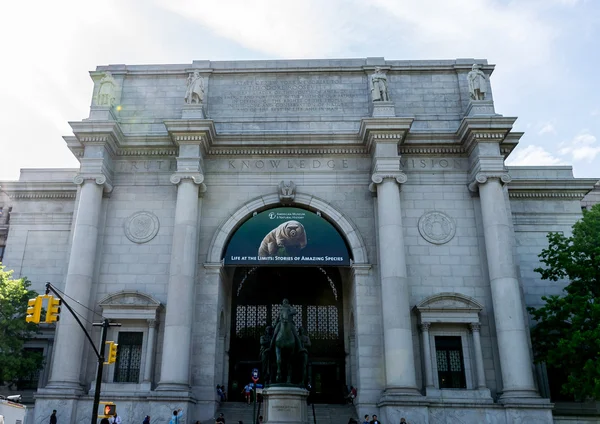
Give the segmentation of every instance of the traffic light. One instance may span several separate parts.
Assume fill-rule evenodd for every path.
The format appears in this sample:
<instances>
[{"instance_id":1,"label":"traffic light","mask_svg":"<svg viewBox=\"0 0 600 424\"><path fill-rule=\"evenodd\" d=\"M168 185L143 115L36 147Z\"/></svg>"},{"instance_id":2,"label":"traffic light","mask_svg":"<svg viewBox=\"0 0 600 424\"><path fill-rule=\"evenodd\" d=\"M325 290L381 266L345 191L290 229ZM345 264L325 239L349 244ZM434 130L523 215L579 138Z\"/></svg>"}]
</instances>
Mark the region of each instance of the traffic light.
<instances>
[{"instance_id":1,"label":"traffic light","mask_svg":"<svg viewBox=\"0 0 600 424\"><path fill-rule=\"evenodd\" d=\"M48 308L46 314L45 323L51 323L59 321L60 317L59 315L61 311L60 305L62 300L53 298L52 296L48 296Z\"/></svg>"},{"instance_id":2,"label":"traffic light","mask_svg":"<svg viewBox=\"0 0 600 424\"><path fill-rule=\"evenodd\" d=\"M26 318L26 322L30 322L34 323L39 324L42 307L43 300L43 296L39 296L28 300L28 305Z\"/></svg>"},{"instance_id":3,"label":"traffic light","mask_svg":"<svg viewBox=\"0 0 600 424\"><path fill-rule=\"evenodd\" d=\"M112 341L108 342L105 343L109 345L109 352L107 356L107 362L104 363L106 364L112 364L116 362L117 356L117 350L118 344Z\"/></svg>"}]
</instances>

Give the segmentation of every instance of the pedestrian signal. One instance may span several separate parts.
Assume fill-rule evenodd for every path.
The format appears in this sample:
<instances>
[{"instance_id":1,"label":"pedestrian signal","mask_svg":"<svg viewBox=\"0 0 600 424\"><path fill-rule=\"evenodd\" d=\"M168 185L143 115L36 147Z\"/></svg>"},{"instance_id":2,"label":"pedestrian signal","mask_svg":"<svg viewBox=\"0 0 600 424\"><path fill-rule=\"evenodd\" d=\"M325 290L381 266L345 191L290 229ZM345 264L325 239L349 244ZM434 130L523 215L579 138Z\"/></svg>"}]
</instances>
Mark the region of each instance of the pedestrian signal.
<instances>
[{"instance_id":1,"label":"pedestrian signal","mask_svg":"<svg viewBox=\"0 0 600 424\"><path fill-rule=\"evenodd\" d=\"M117 352L118 344L112 341L108 342L105 343L109 345L109 347L108 360L104 363L107 364L112 364L116 362L117 356Z\"/></svg>"},{"instance_id":2,"label":"pedestrian signal","mask_svg":"<svg viewBox=\"0 0 600 424\"><path fill-rule=\"evenodd\" d=\"M28 300L28 305L26 318L26 322L29 322L39 324L42 307L43 299L42 295Z\"/></svg>"},{"instance_id":3,"label":"pedestrian signal","mask_svg":"<svg viewBox=\"0 0 600 424\"><path fill-rule=\"evenodd\" d=\"M59 315L61 311L60 305L62 300L53 298L52 296L48 296L48 310L47 308L45 323L51 323L59 321L60 317Z\"/></svg>"},{"instance_id":4,"label":"pedestrian signal","mask_svg":"<svg viewBox=\"0 0 600 424\"><path fill-rule=\"evenodd\" d=\"M102 402L100 403L104 404L103 411L103 415L100 415L97 417L102 418L112 418L116 413L116 406L114 403L110 402Z\"/></svg>"}]
</instances>

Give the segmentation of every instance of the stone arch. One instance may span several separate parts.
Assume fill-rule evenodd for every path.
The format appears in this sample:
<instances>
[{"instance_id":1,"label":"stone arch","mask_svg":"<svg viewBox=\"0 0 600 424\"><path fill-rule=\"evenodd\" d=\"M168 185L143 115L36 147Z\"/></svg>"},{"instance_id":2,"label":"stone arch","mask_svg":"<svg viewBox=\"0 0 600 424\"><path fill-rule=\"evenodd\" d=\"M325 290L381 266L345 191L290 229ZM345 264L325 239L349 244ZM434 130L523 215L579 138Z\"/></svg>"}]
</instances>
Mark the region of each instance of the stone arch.
<instances>
[{"instance_id":1,"label":"stone arch","mask_svg":"<svg viewBox=\"0 0 600 424\"><path fill-rule=\"evenodd\" d=\"M294 205L307 207L309 210L318 211L334 225L345 239L352 253L353 261L354 264L368 264L366 247L362 238L356 226L342 213L325 201L314 196L306 194L297 193L294 200ZM279 195L274 193L270 195L261 196L248 202L243 205L220 226L213 237L208 251L207 260L208 263L217 263L221 262L225 246L235 230L250 216L255 212L272 207L281 205Z\"/></svg>"}]
</instances>

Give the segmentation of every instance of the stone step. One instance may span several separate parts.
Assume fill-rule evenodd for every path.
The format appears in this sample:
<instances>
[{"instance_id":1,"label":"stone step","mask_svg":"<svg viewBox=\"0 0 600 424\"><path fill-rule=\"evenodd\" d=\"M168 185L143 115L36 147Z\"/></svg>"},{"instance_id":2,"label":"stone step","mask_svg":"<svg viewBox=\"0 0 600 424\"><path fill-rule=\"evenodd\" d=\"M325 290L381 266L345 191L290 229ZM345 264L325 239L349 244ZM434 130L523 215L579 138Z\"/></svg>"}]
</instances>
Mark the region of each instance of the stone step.
<instances>
[{"instance_id":1,"label":"stone step","mask_svg":"<svg viewBox=\"0 0 600 424\"><path fill-rule=\"evenodd\" d=\"M350 417L358 419L354 405L322 404L314 404L316 420L317 424L347 424ZM253 404L248 405L241 402L223 402L214 417L218 417L219 413L223 413L227 423L237 424L240 419L246 424L252 424L253 412ZM314 424L313 412L311 404L308 408L309 423ZM214 421L209 420L202 423L204 424L214 424ZM263 415L262 407L259 414Z\"/></svg>"}]
</instances>

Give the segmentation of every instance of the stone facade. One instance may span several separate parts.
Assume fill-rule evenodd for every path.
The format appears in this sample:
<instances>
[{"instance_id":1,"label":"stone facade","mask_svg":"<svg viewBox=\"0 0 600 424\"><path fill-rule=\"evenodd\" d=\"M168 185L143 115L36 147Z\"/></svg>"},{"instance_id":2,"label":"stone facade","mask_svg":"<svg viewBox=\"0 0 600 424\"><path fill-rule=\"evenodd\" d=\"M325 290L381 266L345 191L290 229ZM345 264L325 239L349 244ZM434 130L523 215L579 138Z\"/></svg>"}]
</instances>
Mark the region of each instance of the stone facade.
<instances>
[{"instance_id":1,"label":"stone facade","mask_svg":"<svg viewBox=\"0 0 600 424\"><path fill-rule=\"evenodd\" d=\"M540 281L534 271L548 231L568 232L581 215L581 201L598 180L574 179L569 167L505 167L504 162L523 134L511 130L515 119L495 113L489 78L494 68L484 60L402 61L371 59L225 62L196 61L185 65L101 66L90 74L95 83L89 118L71 124L74 135L64 139L81 164L78 170L24 170L19 181L0 183L12 208L4 264L18 276L27 275L40 292L47 280L79 302L73 308L89 321L105 316L123 324L110 330L109 340L117 340L119 331L142 333L140 377L133 383L113 383L114 365L104 369L102 399L116 401L124 421L140 420L148 413L154 422L164 422L175 407L184 407L188 420L209 420L218 406L214 386L228 381L234 269L223 265L224 250L235 229L256 212L287 203L319 213L331 222L346 240L353 263L340 271L344 287L343 324L347 356L345 382L358 388L357 409L359 415L378 413L384 422L439 423L446 422L549 423L554 420L546 389L532 362L525 305L539 305L541 295L559 293L561 287ZM44 327L47 366L36 395L34 424L45 422L52 409L58 409L60 422L77 423L88 420L95 378L95 357L73 318L64 312L56 330ZM436 337L458 336L464 360L464 389L441 389L436 360ZM483 72L475 100L467 76L476 63ZM386 81L378 97L372 94L375 69ZM281 197L281 181L294 182L295 196ZM203 89L187 102L190 75ZM99 340L98 328L89 326L94 340Z\"/></svg>"}]
</instances>

